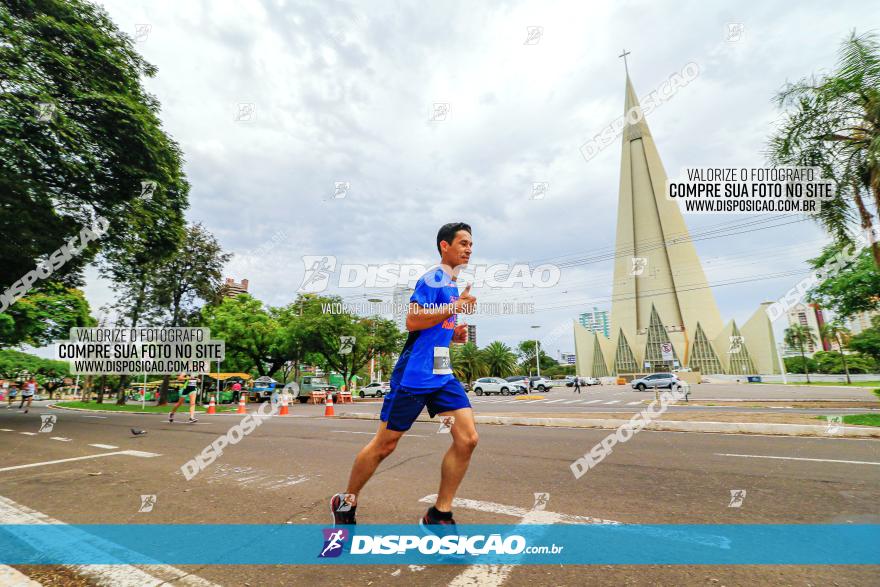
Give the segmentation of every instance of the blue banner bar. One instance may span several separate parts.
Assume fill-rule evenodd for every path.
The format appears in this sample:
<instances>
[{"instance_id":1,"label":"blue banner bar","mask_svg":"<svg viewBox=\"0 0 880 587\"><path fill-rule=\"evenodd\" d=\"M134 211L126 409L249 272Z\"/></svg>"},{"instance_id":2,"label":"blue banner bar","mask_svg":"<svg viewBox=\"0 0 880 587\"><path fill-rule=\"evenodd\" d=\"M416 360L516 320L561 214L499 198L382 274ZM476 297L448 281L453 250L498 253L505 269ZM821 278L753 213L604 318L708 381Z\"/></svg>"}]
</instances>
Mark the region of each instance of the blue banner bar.
<instances>
[{"instance_id":1,"label":"blue banner bar","mask_svg":"<svg viewBox=\"0 0 880 587\"><path fill-rule=\"evenodd\" d=\"M320 525L0 525L0 564L232 564L236 565L277 564L511 564L744 565L767 564L814 565L880 565L880 525L499 525L460 525L455 536L435 537L416 525L364 525L336 528Z\"/></svg>"}]
</instances>

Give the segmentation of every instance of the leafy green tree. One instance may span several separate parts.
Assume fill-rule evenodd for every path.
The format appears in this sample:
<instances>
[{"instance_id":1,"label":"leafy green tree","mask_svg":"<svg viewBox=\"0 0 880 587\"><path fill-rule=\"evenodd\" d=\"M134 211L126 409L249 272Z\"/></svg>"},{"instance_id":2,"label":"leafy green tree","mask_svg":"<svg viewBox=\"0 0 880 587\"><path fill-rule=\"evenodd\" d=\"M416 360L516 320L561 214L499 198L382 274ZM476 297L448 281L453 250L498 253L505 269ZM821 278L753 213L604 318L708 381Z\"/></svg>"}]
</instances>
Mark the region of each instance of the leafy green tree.
<instances>
[{"instance_id":1,"label":"leafy green tree","mask_svg":"<svg viewBox=\"0 0 880 587\"><path fill-rule=\"evenodd\" d=\"M828 340L837 344L839 349L844 350L845 344L849 337L849 330L837 321L831 321L820 326L820 337L824 340ZM850 372L847 363L847 357L843 352L839 353L843 369L846 375L847 384L851 384Z\"/></svg>"},{"instance_id":2,"label":"leafy green tree","mask_svg":"<svg viewBox=\"0 0 880 587\"><path fill-rule=\"evenodd\" d=\"M851 264L829 272L829 275L809 291L808 300L833 311L837 316L849 317L861 312L874 310L880 308L880 272L876 269L869 249L865 248L861 253L856 256ZM833 244L824 249L821 255L809 261L815 269L821 268L841 250L841 245Z\"/></svg>"},{"instance_id":3,"label":"leafy green tree","mask_svg":"<svg viewBox=\"0 0 880 587\"><path fill-rule=\"evenodd\" d=\"M806 346L818 344L816 338L812 331L807 327L799 324L795 324L786 329L784 333L784 342L791 348L798 349L802 359L802 364L806 366L805 370L807 382L810 383L809 375L810 369L806 359L805 352Z\"/></svg>"},{"instance_id":4,"label":"leafy green tree","mask_svg":"<svg viewBox=\"0 0 880 587\"><path fill-rule=\"evenodd\" d=\"M542 373L546 370L558 365L557 361L548 355L536 340L526 340L520 342L517 347L516 353L519 363L519 368L524 372L531 373L536 367L535 355L536 349L540 349L539 360Z\"/></svg>"},{"instance_id":5,"label":"leafy green tree","mask_svg":"<svg viewBox=\"0 0 880 587\"><path fill-rule=\"evenodd\" d=\"M231 256L223 252L218 240L199 223L187 227L184 240L169 258L152 270L150 285L155 304L163 309L163 326L178 327L191 325L200 319L200 307L207 302L217 303L219 296L219 291L222 268ZM167 404L167 390L170 377L165 375L159 394L159 405Z\"/></svg>"},{"instance_id":6,"label":"leafy green tree","mask_svg":"<svg viewBox=\"0 0 880 587\"><path fill-rule=\"evenodd\" d=\"M494 341L482 349L483 358L490 376L501 377L509 376L515 372L517 365L516 356L507 345L499 341Z\"/></svg>"},{"instance_id":7,"label":"leafy green tree","mask_svg":"<svg viewBox=\"0 0 880 587\"><path fill-rule=\"evenodd\" d=\"M27 345L35 347L43 347L55 340L68 339L70 328L92 326L96 323L89 315L89 305L82 291L67 286L58 282L44 282L39 284L26 295L0 315L0 348Z\"/></svg>"},{"instance_id":8,"label":"leafy green tree","mask_svg":"<svg viewBox=\"0 0 880 587\"><path fill-rule=\"evenodd\" d=\"M278 341L280 327L278 322L263 305L260 301L246 294L224 299L218 304L205 305L202 309L202 325L211 329L212 338L225 340L225 351L224 368L229 371L250 372L254 370L261 376L272 376L283 363L283 359L273 359L273 350Z\"/></svg>"},{"instance_id":9,"label":"leafy green tree","mask_svg":"<svg viewBox=\"0 0 880 587\"><path fill-rule=\"evenodd\" d=\"M871 357L876 361L880 362L880 316L876 316L872 318L872 326L851 337L849 341L849 348L860 353Z\"/></svg>"},{"instance_id":10,"label":"leafy green tree","mask_svg":"<svg viewBox=\"0 0 880 587\"><path fill-rule=\"evenodd\" d=\"M858 36L853 32L841 46L837 68L832 72L819 78L809 78L786 86L776 98L780 107L789 108L777 133L770 139L769 156L771 162L778 165L812 166L821 168L824 177L834 182L836 198L832 201L824 201L817 218L838 243L849 243L851 221L857 216L863 230L868 230L872 226L874 217L866 201L873 196L875 211L880 211L880 48L873 33ZM880 244L870 235L871 253L875 268L880 270Z\"/></svg>"},{"instance_id":11,"label":"leafy green tree","mask_svg":"<svg viewBox=\"0 0 880 587\"><path fill-rule=\"evenodd\" d=\"M835 351L819 351L813 355L811 364L816 372L833 374L856 373L869 373L876 372L876 362L869 357L864 356L858 353L843 354Z\"/></svg>"},{"instance_id":12,"label":"leafy green tree","mask_svg":"<svg viewBox=\"0 0 880 587\"><path fill-rule=\"evenodd\" d=\"M813 359L800 357L794 356L796 357L785 357L784 361L786 372L797 374L815 372L818 370L818 365Z\"/></svg>"},{"instance_id":13,"label":"leafy green tree","mask_svg":"<svg viewBox=\"0 0 880 587\"><path fill-rule=\"evenodd\" d=\"M469 383L488 374L488 369L483 354L474 343L469 342L464 344L455 344L451 345L451 361L454 374L462 382Z\"/></svg>"},{"instance_id":14,"label":"leafy green tree","mask_svg":"<svg viewBox=\"0 0 880 587\"><path fill-rule=\"evenodd\" d=\"M311 297L301 301L303 310L303 330L306 347L323 359L321 363L325 370L338 372L348 386L353 375L362 369L373 358L381 354L388 354L399 351L406 337L391 320L375 317L365 318L345 313L324 312L326 305L342 301L337 297ZM354 343L349 353L341 354L343 336L354 337Z\"/></svg>"},{"instance_id":15,"label":"leafy green tree","mask_svg":"<svg viewBox=\"0 0 880 587\"><path fill-rule=\"evenodd\" d=\"M34 376L38 384L48 392L50 400L52 399L55 391L63 385L63 379L69 375L69 362L47 359L23 352L8 349L0 351L0 378L9 379L17 379L25 371Z\"/></svg>"},{"instance_id":16,"label":"leafy green tree","mask_svg":"<svg viewBox=\"0 0 880 587\"><path fill-rule=\"evenodd\" d=\"M8 287L102 215L110 221L109 233L59 268L51 277L72 286L81 285L81 270L101 248L106 251L123 247L136 236L148 240L155 254L172 249L180 235L188 189L183 173L180 149L161 127L158 100L144 89L141 79L155 76L156 70L135 51L131 37L119 31L102 7L82 0L8 0L0 5L0 214L0 291ZM141 197L144 182L156 182L150 198Z\"/></svg>"}]
</instances>

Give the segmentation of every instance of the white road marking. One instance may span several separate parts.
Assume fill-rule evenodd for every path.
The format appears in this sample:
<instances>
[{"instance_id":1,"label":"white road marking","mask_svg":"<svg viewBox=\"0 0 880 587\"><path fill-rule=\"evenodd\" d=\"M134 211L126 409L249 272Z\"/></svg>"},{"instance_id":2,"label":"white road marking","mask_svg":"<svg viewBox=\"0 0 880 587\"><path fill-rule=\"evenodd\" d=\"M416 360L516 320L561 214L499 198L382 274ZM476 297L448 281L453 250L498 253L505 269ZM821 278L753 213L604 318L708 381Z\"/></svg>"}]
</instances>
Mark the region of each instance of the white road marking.
<instances>
[{"instance_id":1,"label":"white road marking","mask_svg":"<svg viewBox=\"0 0 880 587\"><path fill-rule=\"evenodd\" d=\"M880 466L880 462L859 461L828 459L807 458L778 456L760 455L730 454L728 453L714 453L718 456L740 457L747 458L759 458L770 459L789 460L800 461L821 462L871 465Z\"/></svg>"},{"instance_id":2,"label":"white road marking","mask_svg":"<svg viewBox=\"0 0 880 587\"><path fill-rule=\"evenodd\" d=\"M85 415L84 418L90 418L103 419L107 419L107 416L86 415Z\"/></svg>"},{"instance_id":3,"label":"white road marking","mask_svg":"<svg viewBox=\"0 0 880 587\"><path fill-rule=\"evenodd\" d=\"M635 401L633 402L628 402L626 405L630 406L635 405L639 405L643 403L640 401Z\"/></svg>"},{"instance_id":4,"label":"white road marking","mask_svg":"<svg viewBox=\"0 0 880 587\"><path fill-rule=\"evenodd\" d=\"M586 401L585 404L593 404L598 403L603 400L598 400L598 399L596 400Z\"/></svg>"},{"instance_id":5,"label":"white road marking","mask_svg":"<svg viewBox=\"0 0 880 587\"><path fill-rule=\"evenodd\" d=\"M25 435L34 436L38 433L28 432L20 432L20 434Z\"/></svg>"},{"instance_id":6,"label":"white road marking","mask_svg":"<svg viewBox=\"0 0 880 587\"><path fill-rule=\"evenodd\" d=\"M72 439L64 437L50 437L50 439L63 442L70 442Z\"/></svg>"},{"instance_id":7,"label":"white road marking","mask_svg":"<svg viewBox=\"0 0 880 587\"><path fill-rule=\"evenodd\" d=\"M19 587L41 587L41 584L30 579L30 578L13 568L5 565L0 565L0 586Z\"/></svg>"},{"instance_id":8,"label":"white road marking","mask_svg":"<svg viewBox=\"0 0 880 587\"><path fill-rule=\"evenodd\" d=\"M63 565L66 567L93 580L98 585L120 587L158 587L172 582L176 585L185 585L193 587L219 587L212 583L167 564L143 565L156 574L154 575L128 564L108 564L106 565ZM0 496L0 525L66 525L59 520ZM120 546L83 531L71 530L71 534L82 535L77 541L77 548L87 559L92 552L95 558L107 559L107 553L116 552L124 555L125 551ZM31 546L40 551L52 550L53 545L41 543L38 538L25 537Z\"/></svg>"},{"instance_id":9,"label":"white road marking","mask_svg":"<svg viewBox=\"0 0 880 587\"><path fill-rule=\"evenodd\" d=\"M583 400L569 400L564 402L566 404L572 404L581 402Z\"/></svg>"},{"instance_id":10,"label":"white road marking","mask_svg":"<svg viewBox=\"0 0 880 587\"><path fill-rule=\"evenodd\" d=\"M128 450L111 452L57 460L0 468L0 472L29 468L60 463L91 459L115 455L124 455L148 458L162 456L159 454L140 451Z\"/></svg>"},{"instance_id":11,"label":"white road marking","mask_svg":"<svg viewBox=\"0 0 880 587\"><path fill-rule=\"evenodd\" d=\"M611 400L613 401L608 401L603 404L604 405L610 405L620 403L620 400Z\"/></svg>"},{"instance_id":12,"label":"white road marking","mask_svg":"<svg viewBox=\"0 0 880 587\"><path fill-rule=\"evenodd\" d=\"M554 400L550 400L546 402L549 404L554 403L557 403L565 401L564 399L558 399Z\"/></svg>"},{"instance_id":13,"label":"white road marking","mask_svg":"<svg viewBox=\"0 0 880 587\"><path fill-rule=\"evenodd\" d=\"M3 428L4 429L0 429L0 431L7 432L11 432L15 431L11 429L7 429Z\"/></svg>"},{"instance_id":14,"label":"white road marking","mask_svg":"<svg viewBox=\"0 0 880 587\"><path fill-rule=\"evenodd\" d=\"M103 449L118 449L118 447L113 445L103 444L89 444L89 446L90 446Z\"/></svg>"}]
</instances>

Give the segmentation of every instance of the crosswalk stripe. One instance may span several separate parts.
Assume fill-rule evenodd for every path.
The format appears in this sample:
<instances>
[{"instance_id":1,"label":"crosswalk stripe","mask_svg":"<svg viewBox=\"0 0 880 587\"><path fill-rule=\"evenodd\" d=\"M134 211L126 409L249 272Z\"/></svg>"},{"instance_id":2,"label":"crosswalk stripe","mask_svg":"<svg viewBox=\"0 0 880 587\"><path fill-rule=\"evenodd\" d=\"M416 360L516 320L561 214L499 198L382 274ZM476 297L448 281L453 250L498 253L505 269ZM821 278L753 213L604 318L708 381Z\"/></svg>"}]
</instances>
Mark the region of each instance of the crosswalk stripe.
<instances>
[{"instance_id":1,"label":"crosswalk stripe","mask_svg":"<svg viewBox=\"0 0 880 587\"><path fill-rule=\"evenodd\" d=\"M70 442L72 439L64 437L49 437L53 440L65 442Z\"/></svg>"},{"instance_id":2,"label":"crosswalk stripe","mask_svg":"<svg viewBox=\"0 0 880 587\"><path fill-rule=\"evenodd\" d=\"M610 405L620 403L620 400L613 400L611 401L605 402L604 406L605 405Z\"/></svg>"},{"instance_id":3,"label":"crosswalk stripe","mask_svg":"<svg viewBox=\"0 0 880 587\"><path fill-rule=\"evenodd\" d=\"M602 400L600 400L596 399L598 400L593 400L585 402L585 404L593 404L598 403Z\"/></svg>"},{"instance_id":4,"label":"crosswalk stripe","mask_svg":"<svg viewBox=\"0 0 880 587\"><path fill-rule=\"evenodd\" d=\"M550 400L545 403L547 403L549 404L562 402L567 400L561 399L558 399L554 400Z\"/></svg>"},{"instance_id":5,"label":"crosswalk stripe","mask_svg":"<svg viewBox=\"0 0 880 587\"><path fill-rule=\"evenodd\" d=\"M583 400L570 400L563 403L568 404L578 403L582 401Z\"/></svg>"},{"instance_id":6,"label":"crosswalk stripe","mask_svg":"<svg viewBox=\"0 0 880 587\"><path fill-rule=\"evenodd\" d=\"M639 405L643 402L639 401L635 401L631 402L629 402L625 405Z\"/></svg>"},{"instance_id":7,"label":"crosswalk stripe","mask_svg":"<svg viewBox=\"0 0 880 587\"><path fill-rule=\"evenodd\" d=\"M33 436L37 434L38 433L28 432L20 432L20 434L25 435Z\"/></svg>"}]
</instances>

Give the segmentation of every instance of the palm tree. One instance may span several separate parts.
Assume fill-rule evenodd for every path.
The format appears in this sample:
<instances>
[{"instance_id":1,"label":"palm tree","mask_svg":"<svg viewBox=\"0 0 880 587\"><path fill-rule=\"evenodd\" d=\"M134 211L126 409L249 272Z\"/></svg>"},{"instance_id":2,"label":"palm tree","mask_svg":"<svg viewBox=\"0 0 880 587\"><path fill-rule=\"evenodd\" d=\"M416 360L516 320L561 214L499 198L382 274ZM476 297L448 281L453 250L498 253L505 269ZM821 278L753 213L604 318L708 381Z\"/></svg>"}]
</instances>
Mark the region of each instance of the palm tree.
<instances>
[{"instance_id":1,"label":"palm tree","mask_svg":"<svg viewBox=\"0 0 880 587\"><path fill-rule=\"evenodd\" d=\"M502 377L512 374L516 369L516 356L506 344L495 340L481 351L484 362L491 376Z\"/></svg>"},{"instance_id":2,"label":"palm tree","mask_svg":"<svg viewBox=\"0 0 880 587\"><path fill-rule=\"evenodd\" d=\"M850 334L849 330L843 326L839 321L834 321L824 324L820 328L820 334L823 340L829 339L837 343L840 352L843 365L846 375L847 384L851 384L851 380L846 359L846 355L844 351L844 345Z\"/></svg>"},{"instance_id":3,"label":"palm tree","mask_svg":"<svg viewBox=\"0 0 880 587\"><path fill-rule=\"evenodd\" d=\"M775 98L780 107L791 107L777 133L770 138L768 156L771 163L778 165L813 166L821 169L824 177L835 185L836 199L823 202L817 218L840 244L851 244L850 227L856 214L863 229L867 231L875 265L880 271L880 245L870 231L874 218L866 203L866 198L873 197L875 213L880 212L880 45L872 33L856 36L854 31L841 47L836 70L818 79L814 77L786 86Z\"/></svg>"},{"instance_id":4,"label":"palm tree","mask_svg":"<svg viewBox=\"0 0 880 587\"><path fill-rule=\"evenodd\" d=\"M454 373L459 380L468 383L486 375L488 370L482 353L474 343L468 343L461 345L452 345L451 359Z\"/></svg>"},{"instance_id":5,"label":"palm tree","mask_svg":"<svg viewBox=\"0 0 880 587\"><path fill-rule=\"evenodd\" d=\"M805 355L805 346L817 343L816 338L812 331L806 326L798 324L791 326L785 330L784 338L785 344L792 348L797 348L800 352L806 375L806 379L808 384L810 383L809 374L809 370Z\"/></svg>"}]
</instances>

